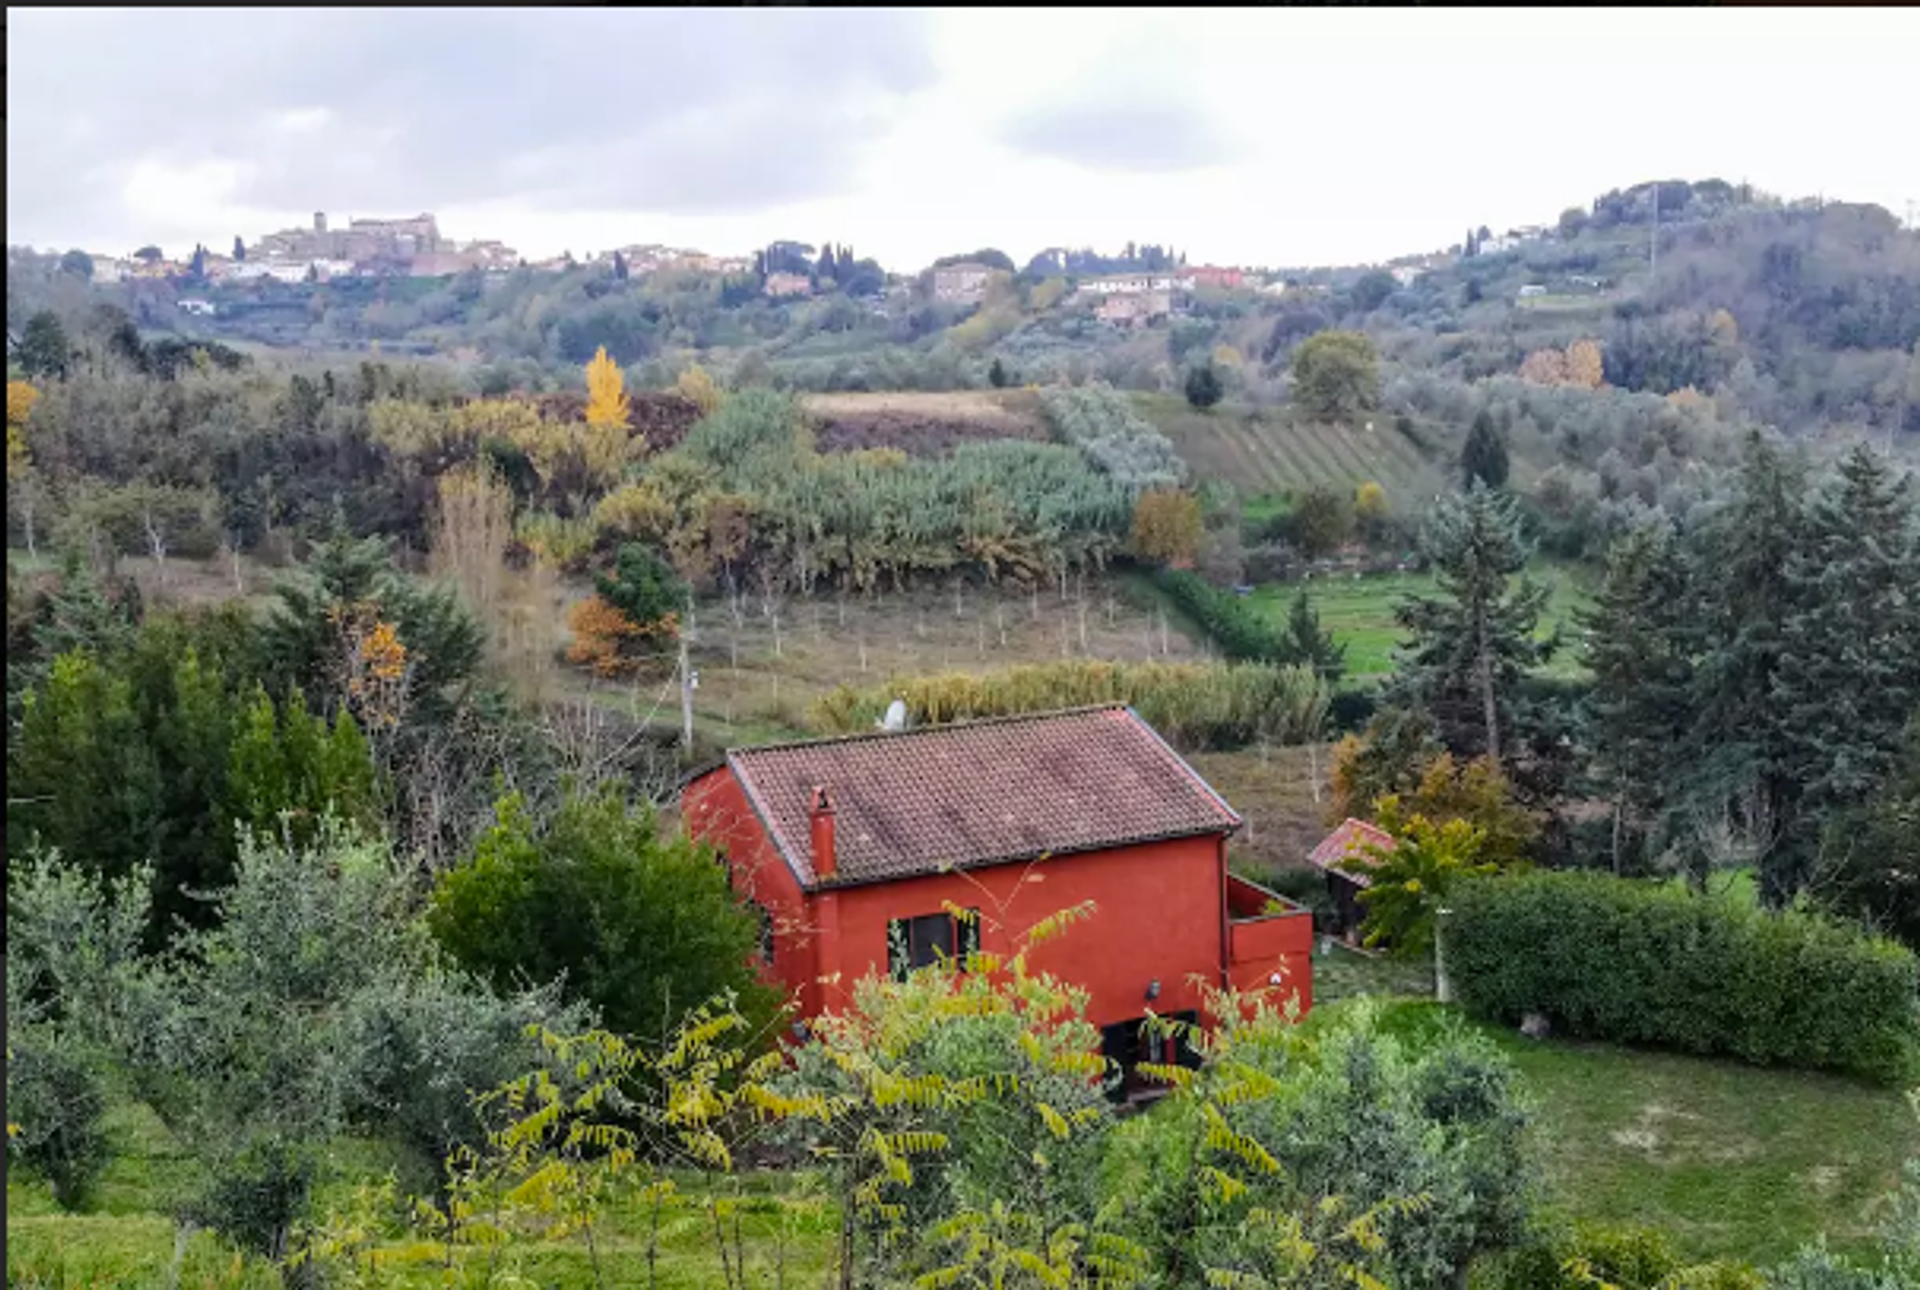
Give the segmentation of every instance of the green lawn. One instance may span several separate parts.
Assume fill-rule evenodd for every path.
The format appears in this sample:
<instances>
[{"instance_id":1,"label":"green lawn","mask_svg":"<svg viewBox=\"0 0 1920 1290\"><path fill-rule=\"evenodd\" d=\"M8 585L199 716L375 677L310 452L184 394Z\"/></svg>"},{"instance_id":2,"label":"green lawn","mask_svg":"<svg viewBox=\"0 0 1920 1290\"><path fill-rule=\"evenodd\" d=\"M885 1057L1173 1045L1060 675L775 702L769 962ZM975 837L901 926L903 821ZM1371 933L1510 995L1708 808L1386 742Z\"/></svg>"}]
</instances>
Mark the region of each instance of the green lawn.
<instances>
[{"instance_id":1,"label":"green lawn","mask_svg":"<svg viewBox=\"0 0 1920 1290\"><path fill-rule=\"evenodd\" d=\"M1432 574L1396 573L1376 575L1319 577L1304 584L1267 584L1256 588L1250 599L1277 623L1282 621L1299 586L1305 586L1324 627L1347 647L1346 663L1349 676L1382 676L1392 671L1392 652L1402 638L1393 618L1393 605L1408 594L1433 594L1435 584ZM1577 675L1575 609L1588 603L1588 574L1565 564L1539 563L1529 572L1552 592L1542 619L1542 638L1558 627L1563 633L1563 644L1545 669L1552 675Z\"/></svg>"},{"instance_id":2,"label":"green lawn","mask_svg":"<svg viewBox=\"0 0 1920 1290\"><path fill-rule=\"evenodd\" d=\"M1662 1228L1684 1254L1694 1259L1737 1258L1765 1266L1824 1234L1835 1249L1866 1255L1886 1197L1896 1188L1901 1161L1920 1150L1920 1132L1900 1093L1825 1075L1757 1068L1727 1061L1556 1040L1532 1041L1504 1028L1476 1026L1512 1059L1536 1108L1536 1149L1553 1211L1571 1219ZM1402 1001L1392 1005L1393 1025L1410 1036L1431 1032L1451 1010L1430 1002Z\"/></svg>"}]
</instances>

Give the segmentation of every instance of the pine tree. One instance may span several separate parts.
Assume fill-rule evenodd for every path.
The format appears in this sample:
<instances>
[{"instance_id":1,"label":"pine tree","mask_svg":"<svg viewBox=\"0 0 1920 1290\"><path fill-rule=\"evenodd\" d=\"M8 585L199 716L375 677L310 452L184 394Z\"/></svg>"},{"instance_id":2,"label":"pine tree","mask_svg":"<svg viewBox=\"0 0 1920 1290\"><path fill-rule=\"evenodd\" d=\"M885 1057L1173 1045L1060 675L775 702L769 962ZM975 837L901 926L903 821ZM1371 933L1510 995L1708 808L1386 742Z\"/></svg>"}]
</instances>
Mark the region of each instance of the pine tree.
<instances>
[{"instance_id":1,"label":"pine tree","mask_svg":"<svg viewBox=\"0 0 1920 1290\"><path fill-rule=\"evenodd\" d=\"M1785 904L1802 882L1813 860L1813 849L1797 817L1800 795L1773 686L1785 650L1784 623L1799 606L1786 566L1800 539L1804 469L1785 457L1756 431L1749 436L1739 474L1739 493L1694 549L1693 583L1703 591L1697 612L1705 637L1698 674L1698 718L1690 746L1685 791L1691 809L1737 822L1757 857L1762 898L1772 905Z\"/></svg>"},{"instance_id":2,"label":"pine tree","mask_svg":"<svg viewBox=\"0 0 1920 1290\"><path fill-rule=\"evenodd\" d=\"M1483 408L1475 417L1462 449L1460 462L1463 488L1470 488L1477 479L1491 488L1498 489L1505 485L1509 474L1509 459L1505 443L1487 411Z\"/></svg>"},{"instance_id":3,"label":"pine tree","mask_svg":"<svg viewBox=\"0 0 1920 1290\"><path fill-rule=\"evenodd\" d=\"M1787 555L1784 574L1794 606L1782 624L1780 659L1769 680L1786 768L1803 792L1806 832L1810 837L1828 816L1866 801L1893 772L1908 715L1920 705L1920 555L1907 479L1897 479L1875 453L1860 445L1841 462L1837 476L1810 499L1801 539Z\"/></svg>"},{"instance_id":4,"label":"pine tree","mask_svg":"<svg viewBox=\"0 0 1920 1290\"><path fill-rule=\"evenodd\" d=\"M1523 741L1511 738L1515 721L1523 719L1517 688L1525 674L1545 657L1545 649L1533 634L1550 591L1524 576L1528 556L1513 499L1476 481L1468 493L1445 499L1430 516L1420 542L1435 571L1440 596L1410 595L1395 608L1395 618L1413 637L1398 659L1395 689L1403 700L1431 714L1449 750L1462 757L1489 754L1498 760L1512 756Z\"/></svg>"},{"instance_id":5,"label":"pine tree","mask_svg":"<svg viewBox=\"0 0 1920 1290\"><path fill-rule=\"evenodd\" d=\"M1628 869L1627 859L1664 813L1679 751L1692 722L1693 666L1685 562L1670 530L1662 523L1635 528L1614 543L1608 554L1606 577L1592 609L1578 619L1587 636L1585 660L1595 679L1589 706L1591 743L1598 777L1613 801L1612 860L1616 875Z\"/></svg>"},{"instance_id":6,"label":"pine tree","mask_svg":"<svg viewBox=\"0 0 1920 1290\"><path fill-rule=\"evenodd\" d=\"M1335 643L1331 633L1323 629L1304 585L1298 591L1291 604L1282 637L1282 656L1285 663L1309 665L1330 686L1337 683L1344 670L1345 645Z\"/></svg>"},{"instance_id":7,"label":"pine tree","mask_svg":"<svg viewBox=\"0 0 1920 1290\"><path fill-rule=\"evenodd\" d=\"M629 265L621 252L617 250L613 253L612 264L612 275L616 280L623 281L628 280L630 272Z\"/></svg>"}]
</instances>

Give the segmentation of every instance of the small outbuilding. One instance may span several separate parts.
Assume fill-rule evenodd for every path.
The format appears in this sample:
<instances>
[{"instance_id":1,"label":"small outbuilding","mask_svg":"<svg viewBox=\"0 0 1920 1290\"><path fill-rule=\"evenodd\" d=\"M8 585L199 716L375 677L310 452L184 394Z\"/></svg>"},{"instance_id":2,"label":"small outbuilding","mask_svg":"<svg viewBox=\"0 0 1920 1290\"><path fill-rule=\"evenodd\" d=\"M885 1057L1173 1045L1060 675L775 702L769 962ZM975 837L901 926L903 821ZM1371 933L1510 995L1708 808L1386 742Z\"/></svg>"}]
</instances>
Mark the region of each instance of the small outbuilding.
<instances>
[{"instance_id":1,"label":"small outbuilding","mask_svg":"<svg viewBox=\"0 0 1920 1290\"><path fill-rule=\"evenodd\" d=\"M1349 817L1315 846L1309 856L1310 864L1323 871L1334 906L1337 933L1350 942L1356 937L1366 914L1358 895L1372 882L1366 871L1378 861L1376 852L1392 852L1397 844L1392 835L1372 823Z\"/></svg>"}]
</instances>

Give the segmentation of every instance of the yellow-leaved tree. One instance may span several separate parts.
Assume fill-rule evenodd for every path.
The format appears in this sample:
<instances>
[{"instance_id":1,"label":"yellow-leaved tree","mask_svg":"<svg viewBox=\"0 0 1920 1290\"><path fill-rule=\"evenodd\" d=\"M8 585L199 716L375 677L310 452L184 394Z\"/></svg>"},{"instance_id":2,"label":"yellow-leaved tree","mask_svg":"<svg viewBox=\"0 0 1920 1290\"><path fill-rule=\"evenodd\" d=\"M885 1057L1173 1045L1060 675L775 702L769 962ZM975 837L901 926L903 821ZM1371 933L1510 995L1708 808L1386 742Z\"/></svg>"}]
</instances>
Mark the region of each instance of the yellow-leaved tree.
<instances>
[{"instance_id":1,"label":"yellow-leaved tree","mask_svg":"<svg viewBox=\"0 0 1920 1290\"><path fill-rule=\"evenodd\" d=\"M26 431L27 422L39 395L37 388L25 381L8 381L7 386L7 493L9 509L19 516L30 556L37 555L36 533L34 519L40 481L34 472L32 454Z\"/></svg>"},{"instance_id":2,"label":"yellow-leaved tree","mask_svg":"<svg viewBox=\"0 0 1920 1290\"><path fill-rule=\"evenodd\" d=\"M1376 481L1368 480L1357 486L1354 505L1357 517L1364 522L1382 520L1388 514L1389 504L1384 487Z\"/></svg>"},{"instance_id":3,"label":"yellow-leaved tree","mask_svg":"<svg viewBox=\"0 0 1920 1290\"><path fill-rule=\"evenodd\" d=\"M597 348L595 356L585 368L588 398L585 414L586 425L595 429L628 429L631 419L631 403L624 391L624 378L620 368L609 356L604 346Z\"/></svg>"},{"instance_id":4,"label":"yellow-leaved tree","mask_svg":"<svg viewBox=\"0 0 1920 1290\"><path fill-rule=\"evenodd\" d=\"M1204 522L1199 500L1191 493L1173 489L1157 489L1143 493L1135 504L1130 539L1132 551L1140 559L1177 568L1192 566L1204 535Z\"/></svg>"},{"instance_id":5,"label":"yellow-leaved tree","mask_svg":"<svg viewBox=\"0 0 1920 1290\"><path fill-rule=\"evenodd\" d=\"M1605 383L1603 357L1599 343L1591 339L1579 339L1569 345L1565 352L1566 379L1569 384L1590 389L1598 389Z\"/></svg>"},{"instance_id":6,"label":"yellow-leaved tree","mask_svg":"<svg viewBox=\"0 0 1920 1290\"><path fill-rule=\"evenodd\" d=\"M26 381L8 381L7 389L7 479L10 486L20 480L31 467L31 455L25 436L25 427L32 409L39 396L38 390Z\"/></svg>"},{"instance_id":7,"label":"yellow-leaved tree","mask_svg":"<svg viewBox=\"0 0 1920 1290\"><path fill-rule=\"evenodd\" d=\"M674 390L697 407L701 416L705 417L717 410L722 400L722 393L710 374L697 363L683 370L675 381Z\"/></svg>"}]
</instances>

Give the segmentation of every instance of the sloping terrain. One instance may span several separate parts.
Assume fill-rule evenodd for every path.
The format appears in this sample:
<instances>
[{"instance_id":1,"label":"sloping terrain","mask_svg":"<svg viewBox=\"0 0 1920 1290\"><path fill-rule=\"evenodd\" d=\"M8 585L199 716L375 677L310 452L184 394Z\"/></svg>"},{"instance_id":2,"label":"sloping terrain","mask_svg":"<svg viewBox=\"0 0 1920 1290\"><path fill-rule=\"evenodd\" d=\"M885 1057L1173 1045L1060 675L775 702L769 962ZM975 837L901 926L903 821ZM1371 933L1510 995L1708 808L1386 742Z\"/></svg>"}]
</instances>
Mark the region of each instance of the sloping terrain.
<instances>
[{"instance_id":1,"label":"sloping terrain","mask_svg":"<svg viewBox=\"0 0 1920 1290\"><path fill-rule=\"evenodd\" d=\"M1142 413L1169 439L1197 479L1230 482L1244 497L1290 491L1318 485L1347 492L1368 479L1381 483L1393 498L1408 498L1436 490L1446 472L1445 464L1433 460L1384 413L1359 426L1297 423L1289 409L1226 404L1201 412L1174 396L1144 395L1136 397Z\"/></svg>"}]
</instances>

